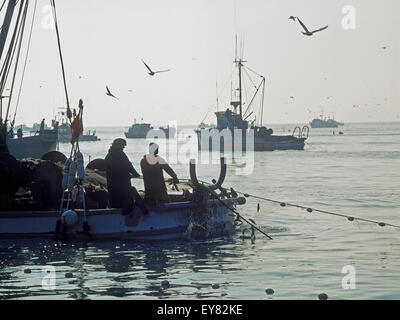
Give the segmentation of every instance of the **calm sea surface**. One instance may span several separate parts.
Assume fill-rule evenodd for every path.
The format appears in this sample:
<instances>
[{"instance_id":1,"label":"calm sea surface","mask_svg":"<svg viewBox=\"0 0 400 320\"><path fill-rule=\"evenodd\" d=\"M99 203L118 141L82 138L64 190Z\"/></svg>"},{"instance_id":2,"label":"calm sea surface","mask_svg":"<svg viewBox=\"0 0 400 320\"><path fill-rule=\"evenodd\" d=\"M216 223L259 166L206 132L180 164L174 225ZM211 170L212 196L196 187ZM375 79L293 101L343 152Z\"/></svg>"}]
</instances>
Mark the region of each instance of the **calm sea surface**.
<instances>
[{"instance_id":1,"label":"calm sea surface","mask_svg":"<svg viewBox=\"0 0 400 320\"><path fill-rule=\"evenodd\" d=\"M59 242L49 239L0 240L0 299L266 299L317 299L318 294L324 292L332 299L400 299L400 229L359 222L290 207L249 198L246 205L238 207L243 216L254 219L260 227L274 239L270 240L258 232L254 243L247 237L243 238L241 229L231 237L194 241L175 241L156 243L136 243L128 241L106 241L86 243L72 242ZM224 186L246 193L323 210L400 225L400 123L346 124L342 129L345 135L338 135L338 129L312 129L304 151L280 151L255 153L254 168L249 176L237 174L245 166L239 161L231 161ZM112 140L123 135L124 128L95 128L101 141L93 143L80 143L86 159L104 158ZM177 147L182 163L171 164L181 178L189 178L188 162L190 147L182 137ZM147 140L128 140L126 152L136 168L148 145ZM55 267L56 285L54 290L45 290L42 286L45 265ZM219 166L201 164L198 168L198 176L207 181L218 177ZM355 271L355 289L342 288L343 277L349 276ZM287 134L292 125L272 126L276 134ZM160 154L168 158L165 145L161 143ZM60 145L60 151L69 154L69 145ZM138 189L143 188L141 180L131 180ZM171 287L163 289L161 283L167 279ZM273 288L274 295L266 295L265 288ZM261 209L257 212L258 202Z\"/></svg>"}]
</instances>

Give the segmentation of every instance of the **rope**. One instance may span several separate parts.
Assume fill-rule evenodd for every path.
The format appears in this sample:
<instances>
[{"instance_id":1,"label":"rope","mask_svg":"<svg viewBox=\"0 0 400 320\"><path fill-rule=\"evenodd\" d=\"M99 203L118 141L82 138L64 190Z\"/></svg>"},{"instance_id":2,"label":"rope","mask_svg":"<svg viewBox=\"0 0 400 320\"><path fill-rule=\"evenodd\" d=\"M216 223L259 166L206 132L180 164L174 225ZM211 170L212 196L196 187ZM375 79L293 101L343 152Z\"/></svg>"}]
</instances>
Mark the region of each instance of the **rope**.
<instances>
[{"instance_id":1,"label":"rope","mask_svg":"<svg viewBox=\"0 0 400 320\"><path fill-rule=\"evenodd\" d=\"M237 211L230 207L219 198L218 194L214 191L209 189L210 188L205 187L205 188L208 192L216 197L218 201L235 214L242 220L249 224L250 226L258 231L263 234L271 240L272 240L272 237L271 237L256 226L238 213Z\"/></svg>"},{"instance_id":2,"label":"rope","mask_svg":"<svg viewBox=\"0 0 400 320\"><path fill-rule=\"evenodd\" d=\"M53 15L55 26L57 38L58 47L59 51L61 65L62 71L63 81L66 98L67 105L67 109L70 110L69 98L68 93L66 80L64 64L61 47L61 44L59 32L57 18L56 7L55 0L50 0L52 7L53 11Z\"/></svg>"},{"instance_id":3,"label":"rope","mask_svg":"<svg viewBox=\"0 0 400 320\"><path fill-rule=\"evenodd\" d=\"M400 229L400 226L388 223L381 222L363 218L355 217L337 213L324 210L317 209L289 203L275 200L249 194L237 191L236 192L245 196L246 197L252 197L256 199L262 200L279 204L283 207L288 206L295 207L306 210L310 213L314 211L317 212L326 214L345 218L349 220L350 221L361 221L376 224L382 227L387 226L389 226Z\"/></svg>"},{"instance_id":4,"label":"rope","mask_svg":"<svg viewBox=\"0 0 400 320\"><path fill-rule=\"evenodd\" d=\"M17 99L16 106L12 123L15 123L16 116L19 104L20 98L21 93L24 79L25 72L27 64L28 57L30 49L31 40L33 29L35 19L37 4L37 0L35 0L35 3L33 13L32 22L29 37L27 46L27 50L25 59L24 64L20 86Z\"/></svg>"},{"instance_id":5,"label":"rope","mask_svg":"<svg viewBox=\"0 0 400 320\"><path fill-rule=\"evenodd\" d=\"M231 73L221 90L220 89L219 94L217 90L217 101L220 97L220 96L224 90L226 86L229 82L229 80L231 80L233 72L233 69L231 69ZM210 106L207 111L206 115L202 121L203 123L207 117L208 114L213 107L214 106Z\"/></svg>"},{"instance_id":6,"label":"rope","mask_svg":"<svg viewBox=\"0 0 400 320\"><path fill-rule=\"evenodd\" d=\"M25 4L25 6L23 14L19 32L17 38L18 44L17 42L18 50L16 56L15 64L14 68L14 72L11 84L10 93L10 97L8 101L7 111L6 115L6 119L8 118L8 114L11 106L12 97L14 90L14 86L18 68L19 60L22 44L23 37L25 28L26 19L28 7L29 2L27 1ZM11 122L11 127L13 127L15 123Z\"/></svg>"},{"instance_id":7,"label":"rope","mask_svg":"<svg viewBox=\"0 0 400 320\"><path fill-rule=\"evenodd\" d=\"M388 226L400 229L400 226L398 225L367 219L351 216L346 215L324 210L317 209L304 206L285 202L275 200L246 193L234 190L239 194L241 194L245 197L251 197L257 199L266 201L278 204L283 207L290 206L299 208L305 210L310 213L314 211L321 213L340 217L345 218L352 222L353 221L357 222L360 221L376 224L381 227ZM198 181L202 183L207 185L211 185L213 184L200 180ZM180 180L185 181L185 178ZM190 181L190 179L187 180Z\"/></svg>"},{"instance_id":8,"label":"rope","mask_svg":"<svg viewBox=\"0 0 400 320\"><path fill-rule=\"evenodd\" d=\"M20 30L19 25L21 16L23 8L23 2L21 2L15 25L13 34L9 44L9 46L3 65L0 74L1 74L0 87L0 118L2 117L3 113L3 109L2 104L3 94L6 83L11 66L16 47L14 44L18 32L18 35ZM4 120L4 125L6 129L7 127L7 116Z\"/></svg>"}]
</instances>

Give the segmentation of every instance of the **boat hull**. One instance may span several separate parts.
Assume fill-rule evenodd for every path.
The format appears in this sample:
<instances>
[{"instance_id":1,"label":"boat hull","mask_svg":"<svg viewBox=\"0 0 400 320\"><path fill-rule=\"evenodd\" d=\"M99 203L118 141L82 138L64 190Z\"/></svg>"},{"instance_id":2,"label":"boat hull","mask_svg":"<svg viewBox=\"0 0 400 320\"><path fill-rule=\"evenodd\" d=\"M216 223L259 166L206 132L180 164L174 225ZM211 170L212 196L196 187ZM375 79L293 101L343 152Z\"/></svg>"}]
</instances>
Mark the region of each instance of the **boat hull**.
<instances>
[{"instance_id":1,"label":"boat hull","mask_svg":"<svg viewBox=\"0 0 400 320\"><path fill-rule=\"evenodd\" d=\"M17 159L32 158L39 159L45 154L51 151L56 150L57 140L57 132L54 130L45 130L45 132L37 135L19 138L7 138L6 142L9 152Z\"/></svg>"},{"instance_id":2,"label":"boat hull","mask_svg":"<svg viewBox=\"0 0 400 320\"><path fill-rule=\"evenodd\" d=\"M57 234L55 230L57 221L59 216L58 211L12 212L0 212L0 238L21 237L37 237L56 236L68 239L129 239L137 241L156 241L189 238L197 238L219 236L231 233L234 229L234 223L235 215L224 205L218 200L209 200L204 208L193 202L168 203L157 207L149 207L149 215L143 216L137 208L129 215L122 215L120 209L90 210L87 214L87 221L90 228L89 233L83 232L83 212L78 210L79 221L74 227L67 227L65 232ZM222 200L231 208L238 204L242 204L246 201L243 197Z\"/></svg>"},{"instance_id":3,"label":"boat hull","mask_svg":"<svg viewBox=\"0 0 400 320\"><path fill-rule=\"evenodd\" d=\"M304 150L306 137L297 137L289 135L285 136L271 135L265 136L258 136L254 137L254 146L251 151L264 151L287 150ZM204 129L196 131L198 139L198 150L215 151L217 150L213 150L213 144L211 138L209 141L209 145L204 147L201 142L202 140L201 136ZM228 143L224 143L222 138L220 145L220 152L227 152L238 151L235 149L234 138ZM241 147L243 152L249 151L246 145L246 139L244 138L242 142Z\"/></svg>"}]
</instances>

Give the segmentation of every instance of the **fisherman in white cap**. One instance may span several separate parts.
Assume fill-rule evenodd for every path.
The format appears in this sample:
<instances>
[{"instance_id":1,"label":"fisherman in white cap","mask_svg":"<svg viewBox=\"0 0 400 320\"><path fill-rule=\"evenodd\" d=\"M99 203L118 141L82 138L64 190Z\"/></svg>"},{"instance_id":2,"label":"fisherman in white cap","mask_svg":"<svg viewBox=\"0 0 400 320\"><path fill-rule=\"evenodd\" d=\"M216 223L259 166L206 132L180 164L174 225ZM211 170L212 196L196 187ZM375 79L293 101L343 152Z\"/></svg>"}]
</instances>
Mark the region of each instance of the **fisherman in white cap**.
<instances>
[{"instance_id":1,"label":"fisherman in white cap","mask_svg":"<svg viewBox=\"0 0 400 320\"><path fill-rule=\"evenodd\" d=\"M173 178L173 183L178 185L179 181L175 172L162 157L158 155L159 150L159 146L155 143L150 143L149 148L149 153L144 156L140 163L144 181L145 189L145 201L152 204L157 204L170 202L167 191L163 174L163 170Z\"/></svg>"}]
</instances>

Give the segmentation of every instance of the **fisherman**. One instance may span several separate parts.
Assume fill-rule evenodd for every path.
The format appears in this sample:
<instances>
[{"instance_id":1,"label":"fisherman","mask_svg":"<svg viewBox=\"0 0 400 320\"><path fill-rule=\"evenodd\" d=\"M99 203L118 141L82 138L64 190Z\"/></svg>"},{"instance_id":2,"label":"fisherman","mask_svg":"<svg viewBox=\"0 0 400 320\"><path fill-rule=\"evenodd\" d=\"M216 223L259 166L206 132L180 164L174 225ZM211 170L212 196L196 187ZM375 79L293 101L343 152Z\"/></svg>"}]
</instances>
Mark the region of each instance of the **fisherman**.
<instances>
[{"instance_id":1,"label":"fisherman","mask_svg":"<svg viewBox=\"0 0 400 320\"><path fill-rule=\"evenodd\" d=\"M26 170L15 157L10 154L4 139L2 132L0 132L0 210L8 210L13 199L15 194L20 186L25 186L27 182L27 174Z\"/></svg>"},{"instance_id":2,"label":"fisherman","mask_svg":"<svg viewBox=\"0 0 400 320\"><path fill-rule=\"evenodd\" d=\"M169 199L165 183L163 173L163 169L173 178L173 184L178 184L179 182L176 174L173 170L163 158L158 155L159 150L159 146L155 143L150 143L149 148L149 153L144 156L140 163L144 181L145 189L145 201L154 204L166 203L170 202Z\"/></svg>"},{"instance_id":3,"label":"fisherman","mask_svg":"<svg viewBox=\"0 0 400 320\"><path fill-rule=\"evenodd\" d=\"M42 135L44 133L45 125L45 119L42 119L40 126L40 129L39 131Z\"/></svg>"},{"instance_id":4,"label":"fisherman","mask_svg":"<svg viewBox=\"0 0 400 320\"><path fill-rule=\"evenodd\" d=\"M135 188L131 186L130 178L139 178L140 174L136 171L123 150L127 144L124 139L119 138L114 140L105 159L106 165L107 184L109 197L109 205L113 208L122 208L122 213L125 214L132 211L134 204L134 199L144 215L148 214L148 211L142 199Z\"/></svg>"},{"instance_id":5,"label":"fisherman","mask_svg":"<svg viewBox=\"0 0 400 320\"><path fill-rule=\"evenodd\" d=\"M21 128L20 127L17 131L17 138L20 139L23 137L23 132Z\"/></svg>"}]
</instances>

